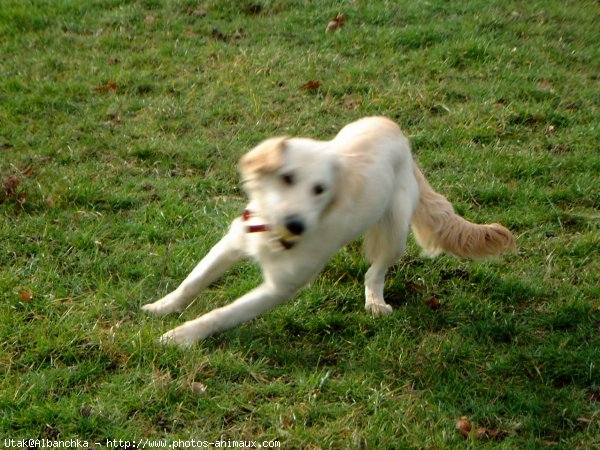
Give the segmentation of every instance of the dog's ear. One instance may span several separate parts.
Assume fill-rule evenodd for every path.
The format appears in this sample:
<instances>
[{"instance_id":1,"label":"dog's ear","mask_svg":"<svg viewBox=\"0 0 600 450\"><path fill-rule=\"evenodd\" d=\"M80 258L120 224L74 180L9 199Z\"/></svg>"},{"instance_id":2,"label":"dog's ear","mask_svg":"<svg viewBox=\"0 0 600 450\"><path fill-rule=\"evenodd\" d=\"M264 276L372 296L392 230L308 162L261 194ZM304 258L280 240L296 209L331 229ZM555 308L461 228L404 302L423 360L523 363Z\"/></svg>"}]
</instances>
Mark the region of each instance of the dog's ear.
<instances>
[{"instance_id":1,"label":"dog's ear","mask_svg":"<svg viewBox=\"0 0 600 450\"><path fill-rule=\"evenodd\" d=\"M264 141L251 150L240 159L239 168L244 178L247 178L253 174L268 173L276 171L282 166L286 143L288 136L271 138Z\"/></svg>"},{"instance_id":2,"label":"dog's ear","mask_svg":"<svg viewBox=\"0 0 600 450\"><path fill-rule=\"evenodd\" d=\"M343 167L340 161L332 155L331 162L330 160L332 178L331 189L332 190L329 202L325 209L323 214L328 214L332 210L339 206L343 201L347 194L345 191L345 178L342 172Z\"/></svg>"}]
</instances>

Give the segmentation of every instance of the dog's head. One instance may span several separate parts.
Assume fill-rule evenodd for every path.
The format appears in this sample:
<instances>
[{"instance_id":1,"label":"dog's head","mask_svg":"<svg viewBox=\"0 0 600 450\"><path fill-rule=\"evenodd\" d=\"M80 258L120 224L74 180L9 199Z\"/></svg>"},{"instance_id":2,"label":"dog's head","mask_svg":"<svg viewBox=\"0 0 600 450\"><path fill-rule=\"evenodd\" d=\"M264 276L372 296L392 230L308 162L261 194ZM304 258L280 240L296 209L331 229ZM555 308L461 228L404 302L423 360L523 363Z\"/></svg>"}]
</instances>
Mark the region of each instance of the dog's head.
<instances>
[{"instance_id":1,"label":"dog's head","mask_svg":"<svg viewBox=\"0 0 600 450\"><path fill-rule=\"evenodd\" d=\"M266 220L272 237L282 243L285 248L290 248L305 236L311 233L318 225L334 199L337 173L337 166L335 156L328 152L325 143L306 139L279 137L266 140L246 154L240 161L240 166L244 187L252 203L257 209L256 213Z\"/></svg>"}]
</instances>

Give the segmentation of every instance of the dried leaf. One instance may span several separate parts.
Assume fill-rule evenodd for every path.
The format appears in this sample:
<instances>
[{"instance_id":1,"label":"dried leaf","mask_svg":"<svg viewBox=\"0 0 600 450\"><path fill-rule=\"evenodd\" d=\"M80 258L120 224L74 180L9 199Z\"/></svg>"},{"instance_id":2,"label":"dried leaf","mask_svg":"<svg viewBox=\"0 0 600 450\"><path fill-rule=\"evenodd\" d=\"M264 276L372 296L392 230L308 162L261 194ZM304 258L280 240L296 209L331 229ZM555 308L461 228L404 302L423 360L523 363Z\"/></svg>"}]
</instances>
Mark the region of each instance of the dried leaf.
<instances>
[{"instance_id":1,"label":"dried leaf","mask_svg":"<svg viewBox=\"0 0 600 450\"><path fill-rule=\"evenodd\" d=\"M328 23L326 30L326 32L333 32L342 27L345 21L345 16L342 14L340 14L337 16Z\"/></svg>"},{"instance_id":2,"label":"dried leaf","mask_svg":"<svg viewBox=\"0 0 600 450\"><path fill-rule=\"evenodd\" d=\"M480 440L487 437L488 430L486 428L480 427L478 427L476 433L476 439L479 440Z\"/></svg>"},{"instance_id":3,"label":"dried leaf","mask_svg":"<svg viewBox=\"0 0 600 450\"><path fill-rule=\"evenodd\" d=\"M303 90L314 91L319 89L322 85L319 81L311 80L304 84L300 87Z\"/></svg>"},{"instance_id":4,"label":"dried leaf","mask_svg":"<svg viewBox=\"0 0 600 450\"><path fill-rule=\"evenodd\" d=\"M109 83L95 87L94 90L96 92L103 93L101 92L115 91L119 88L116 82L107 82Z\"/></svg>"},{"instance_id":5,"label":"dried leaf","mask_svg":"<svg viewBox=\"0 0 600 450\"><path fill-rule=\"evenodd\" d=\"M14 197L16 193L16 191L21 182L19 178L12 176L7 178L3 181L3 188L6 194L6 196L10 197Z\"/></svg>"},{"instance_id":6,"label":"dried leaf","mask_svg":"<svg viewBox=\"0 0 600 450\"><path fill-rule=\"evenodd\" d=\"M475 436L477 440L486 440L490 439L501 440L505 439L509 434L507 431L503 430L484 428L486 427L479 427L476 432Z\"/></svg>"},{"instance_id":7,"label":"dried leaf","mask_svg":"<svg viewBox=\"0 0 600 450\"><path fill-rule=\"evenodd\" d=\"M202 395L206 394L206 387L203 383L197 382L192 382L191 384L191 388L194 393L198 395Z\"/></svg>"},{"instance_id":8,"label":"dried leaf","mask_svg":"<svg viewBox=\"0 0 600 450\"><path fill-rule=\"evenodd\" d=\"M408 282L406 285L406 288L411 291L416 292L422 292L426 291L426 287L425 286L421 284L417 284L412 282Z\"/></svg>"},{"instance_id":9,"label":"dried leaf","mask_svg":"<svg viewBox=\"0 0 600 450\"><path fill-rule=\"evenodd\" d=\"M456 421L456 428L461 434L462 435L466 437L470 434L472 427L472 426L467 416L462 416L461 418Z\"/></svg>"},{"instance_id":10,"label":"dried leaf","mask_svg":"<svg viewBox=\"0 0 600 450\"><path fill-rule=\"evenodd\" d=\"M22 174L29 177L35 173L35 168L32 163L22 170Z\"/></svg>"},{"instance_id":11,"label":"dried leaf","mask_svg":"<svg viewBox=\"0 0 600 450\"><path fill-rule=\"evenodd\" d=\"M456 423L456 428L462 436L468 437L473 431L473 436L478 440L487 440L492 439L501 440L505 438L509 435L508 431L483 427L478 427L474 430L473 426L469 420L467 416L462 416Z\"/></svg>"},{"instance_id":12,"label":"dried leaf","mask_svg":"<svg viewBox=\"0 0 600 450\"><path fill-rule=\"evenodd\" d=\"M19 290L19 294L23 301L23 302L28 303L31 301L32 295L27 291L21 290L20 292Z\"/></svg>"},{"instance_id":13,"label":"dried leaf","mask_svg":"<svg viewBox=\"0 0 600 450\"><path fill-rule=\"evenodd\" d=\"M425 300L425 304L432 310L434 310L434 311L439 309L441 305L437 297L433 296L432 296Z\"/></svg>"},{"instance_id":14,"label":"dried leaf","mask_svg":"<svg viewBox=\"0 0 600 450\"><path fill-rule=\"evenodd\" d=\"M538 86L541 88L549 88L551 87L551 83L549 80L545 79L542 79L538 82Z\"/></svg>"},{"instance_id":15,"label":"dried leaf","mask_svg":"<svg viewBox=\"0 0 600 450\"><path fill-rule=\"evenodd\" d=\"M53 208L55 205L55 201L51 196L47 196L49 197L46 197L45 202L48 208Z\"/></svg>"}]
</instances>

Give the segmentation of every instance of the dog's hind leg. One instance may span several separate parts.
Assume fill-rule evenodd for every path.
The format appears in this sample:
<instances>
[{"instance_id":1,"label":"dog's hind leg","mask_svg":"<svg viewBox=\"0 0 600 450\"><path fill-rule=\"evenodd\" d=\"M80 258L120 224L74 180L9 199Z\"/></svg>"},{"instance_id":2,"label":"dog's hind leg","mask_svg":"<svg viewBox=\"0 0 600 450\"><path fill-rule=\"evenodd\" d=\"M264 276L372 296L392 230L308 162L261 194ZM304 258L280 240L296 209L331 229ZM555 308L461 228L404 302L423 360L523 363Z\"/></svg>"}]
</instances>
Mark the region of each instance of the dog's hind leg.
<instances>
[{"instance_id":1,"label":"dog's hind leg","mask_svg":"<svg viewBox=\"0 0 600 450\"><path fill-rule=\"evenodd\" d=\"M410 208L392 209L373 227L367 233L365 239L365 255L371 264L365 276L365 310L376 316L392 313L392 307L385 302L383 294L385 279L388 268L394 264L402 255L406 247L406 241L408 236L411 213Z\"/></svg>"},{"instance_id":2,"label":"dog's hind leg","mask_svg":"<svg viewBox=\"0 0 600 450\"><path fill-rule=\"evenodd\" d=\"M162 316L170 313L183 311L194 299L200 292L224 273L229 268L243 257L242 247L243 243L243 232L235 221L230 230L210 251L184 280L177 289L156 302L144 305L142 309L151 313Z\"/></svg>"}]
</instances>

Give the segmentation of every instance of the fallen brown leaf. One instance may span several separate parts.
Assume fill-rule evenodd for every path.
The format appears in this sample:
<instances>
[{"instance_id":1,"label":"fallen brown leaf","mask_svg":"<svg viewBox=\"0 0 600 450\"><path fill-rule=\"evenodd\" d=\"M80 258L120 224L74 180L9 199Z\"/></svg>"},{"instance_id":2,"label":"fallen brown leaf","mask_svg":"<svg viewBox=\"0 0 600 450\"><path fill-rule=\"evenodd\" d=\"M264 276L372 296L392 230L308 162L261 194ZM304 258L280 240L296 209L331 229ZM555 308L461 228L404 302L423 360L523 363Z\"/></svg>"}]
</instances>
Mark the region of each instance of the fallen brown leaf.
<instances>
[{"instance_id":1,"label":"fallen brown leaf","mask_svg":"<svg viewBox=\"0 0 600 450\"><path fill-rule=\"evenodd\" d=\"M538 82L538 86L542 88L549 88L551 87L551 83L549 80L545 79L542 79Z\"/></svg>"},{"instance_id":2,"label":"fallen brown leaf","mask_svg":"<svg viewBox=\"0 0 600 450\"><path fill-rule=\"evenodd\" d=\"M435 311L435 310L439 309L441 305L437 297L433 296L432 296L425 300L425 303L430 309Z\"/></svg>"},{"instance_id":3,"label":"fallen brown leaf","mask_svg":"<svg viewBox=\"0 0 600 450\"><path fill-rule=\"evenodd\" d=\"M31 164L27 166L22 170L22 174L29 177L35 173L35 168L33 164Z\"/></svg>"},{"instance_id":4,"label":"fallen brown leaf","mask_svg":"<svg viewBox=\"0 0 600 450\"><path fill-rule=\"evenodd\" d=\"M504 430L493 429L489 429L484 427L479 427L476 432L475 436L477 440L492 439L498 440L502 440L508 436L508 432Z\"/></svg>"},{"instance_id":5,"label":"fallen brown leaf","mask_svg":"<svg viewBox=\"0 0 600 450\"><path fill-rule=\"evenodd\" d=\"M23 301L23 302L28 303L31 301L32 296L29 292L22 290L18 292L20 293L19 294Z\"/></svg>"},{"instance_id":6,"label":"fallen brown leaf","mask_svg":"<svg viewBox=\"0 0 600 450\"><path fill-rule=\"evenodd\" d=\"M119 88L116 82L108 82L108 83L98 86L93 89L96 92L103 93L101 92L115 91Z\"/></svg>"},{"instance_id":7,"label":"fallen brown leaf","mask_svg":"<svg viewBox=\"0 0 600 450\"><path fill-rule=\"evenodd\" d=\"M418 284L412 282L409 282L406 284L406 288L411 291L418 292L422 292L426 291L426 287L424 285Z\"/></svg>"},{"instance_id":8,"label":"fallen brown leaf","mask_svg":"<svg viewBox=\"0 0 600 450\"><path fill-rule=\"evenodd\" d=\"M345 21L345 16L342 14L340 14L337 16L328 23L326 30L326 32L333 32L343 26L343 25Z\"/></svg>"},{"instance_id":9,"label":"fallen brown leaf","mask_svg":"<svg viewBox=\"0 0 600 450\"><path fill-rule=\"evenodd\" d=\"M472 423L469 420L467 416L462 416L456 423L456 429L465 437L467 437L473 432L475 439L480 440L490 440L488 439L502 440L508 436L509 432L504 430L488 428L484 427L478 427L474 430Z\"/></svg>"},{"instance_id":10,"label":"fallen brown leaf","mask_svg":"<svg viewBox=\"0 0 600 450\"><path fill-rule=\"evenodd\" d=\"M311 80L304 84L300 87L303 90L314 91L319 89L322 85L319 81Z\"/></svg>"},{"instance_id":11,"label":"fallen brown leaf","mask_svg":"<svg viewBox=\"0 0 600 450\"><path fill-rule=\"evenodd\" d=\"M476 433L476 439L479 440L483 439L488 437L488 431L486 428L480 427L478 427Z\"/></svg>"},{"instance_id":12,"label":"fallen brown leaf","mask_svg":"<svg viewBox=\"0 0 600 450\"><path fill-rule=\"evenodd\" d=\"M460 433L462 435L466 437L470 434L472 427L472 426L467 416L462 416L461 418L456 421L456 428Z\"/></svg>"},{"instance_id":13,"label":"fallen brown leaf","mask_svg":"<svg viewBox=\"0 0 600 450\"><path fill-rule=\"evenodd\" d=\"M16 193L16 191L21 182L22 181L18 178L13 176L10 176L3 181L3 188L7 197L14 197Z\"/></svg>"}]
</instances>

